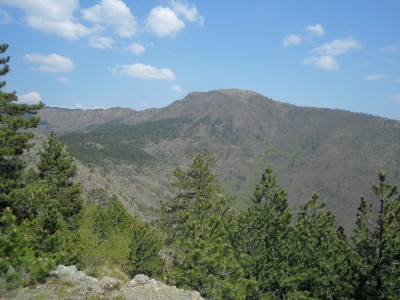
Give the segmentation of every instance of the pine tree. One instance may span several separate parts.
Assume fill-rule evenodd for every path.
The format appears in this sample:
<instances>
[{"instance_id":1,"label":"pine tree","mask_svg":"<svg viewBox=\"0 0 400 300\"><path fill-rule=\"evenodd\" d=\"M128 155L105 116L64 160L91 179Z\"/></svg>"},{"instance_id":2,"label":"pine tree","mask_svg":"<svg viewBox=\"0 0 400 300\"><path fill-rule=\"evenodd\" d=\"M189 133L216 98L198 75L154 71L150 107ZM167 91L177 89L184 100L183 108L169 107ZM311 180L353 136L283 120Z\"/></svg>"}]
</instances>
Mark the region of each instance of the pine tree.
<instances>
[{"instance_id":1,"label":"pine tree","mask_svg":"<svg viewBox=\"0 0 400 300\"><path fill-rule=\"evenodd\" d=\"M159 256L159 253L162 247L161 239L159 233L152 227L149 224L143 223L137 220L131 229L130 233L129 254L128 258L129 264L129 272L131 276L143 273L152 276L160 276L164 270L164 263Z\"/></svg>"},{"instance_id":2,"label":"pine tree","mask_svg":"<svg viewBox=\"0 0 400 300\"><path fill-rule=\"evenodd\" d=\"M276 178L273 174L272 169L269 165L254 191L253 203L239 216L237 233L233 237L235 245L237 256L244 264L247 278L254 278L257 282L259 295L264 295L270 298L276 297L281 298L285 298L288 292L288 288L285 282L289 272L289 266L290 248L289 241L292 229L291 224L292 218L292 214L288 206L288 198L286 193L276 182Z\"/></svg>"},{"instance_id":3,"label":"pine tree","mask_svg":"<svg viewBox=\"0 0 400 300\"><path fill-rule=\"evenodd\" d=\"M397 186L386 183L386 175L384 171L379 172L379 181L373 185L373 190L379 201L379 207L377 211L377 216L374 216L372 203L368 205L365 199L361 198L356 224L356 228L352 237L355 249L361 260L357 289L357 297L367 299L394 299L400 295L400 198Z\"/></svg>"},{"instance_id":4,"label":"pine tree","mask_svg":"<svg viewBox=\"0 0 400 300\"><path fill-rule=\"evenodd\" d=\"M24 150L30 148L29 140L33 137L33 133L19 130L24 129L33 128L37 126L39 122L39 118L35 117L36 111L43 107L43 103L32 105L16 103L18 99L15 92L6 92L2 90L6 84L5 80L0 82L0 211L10 205L8 194L13 188L20 187L24 182L20 179L24 164L20 157ZM8 63L11 57L7 56L0 59L0 76L6 75L10 70ZM8 47L6 44L0 44L0 54L5 53Z\"/></svg>"},{"instance_id":5,"label":"pine tree","mask_svg":"<svg viewBox=\"0 0 400 300\"><path fill-rule=\"evenodd\" d=\"M291 242L292 248L291 275L288 279L288 284L291 285L292 297L296 298L307 297L314 299L349 299L353 298L352 266L354 258L352 251L341 236L341 229L336 224L334 215L329 211L325 209L325 203L319 203L317 194L313 194L312 199L300 208L297 224L295 226L295 231Z\"/></svg>"},{"instance_id":6,"label":"pine tree","mask_svg":"<svg viewBox=\"0 0 400 300\"><path fill-rule=\"evenodd\" d=\"M177 180L174 185L178 190L178 195L166 202L163 207L164 215L163 224L165 230L176 249L173 266L170 272L170 278L174 284L199 291L206 297L218 299L239 299L244 298L244 283L242 279L242 269L234 257L232 247L228 238L228 228L231 224L230 209L230 199L222 195L222 188L212 169L215 165L217 159L210 153L205 151L196 156L189 156L194 159L188 169L177 168L174 173Z\"/></svg>"},{"instance_id":7,"label":"pine tree","mask_svg":"<svg viewBox=\"0 0 400 300\"><path fill-rule=\"evenodd\" d=\"M65 222L67 223L70 229L76 229L80 218L83 204L81 185L73 181L76 174L76 165L72 156L63 142L55 133L51 133L43 144L43 150L40 155L40 161L38 164L39 176L39 181L47 186L48 192L51 198L56 200L57 208Z\"/></svg>"}]
</instances>

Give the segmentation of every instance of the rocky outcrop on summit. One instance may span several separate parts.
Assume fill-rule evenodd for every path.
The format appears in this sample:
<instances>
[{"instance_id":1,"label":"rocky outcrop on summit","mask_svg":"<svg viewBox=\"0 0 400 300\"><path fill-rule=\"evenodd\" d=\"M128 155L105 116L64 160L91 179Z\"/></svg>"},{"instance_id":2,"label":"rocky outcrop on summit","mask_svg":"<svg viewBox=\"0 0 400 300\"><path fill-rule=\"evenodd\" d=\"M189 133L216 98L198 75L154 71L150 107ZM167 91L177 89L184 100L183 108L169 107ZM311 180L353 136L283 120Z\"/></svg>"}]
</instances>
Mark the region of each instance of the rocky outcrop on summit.
<instances>
[{"instance_id":1,"label":"rocky outcrop on summit","mask_svg":"<svg viewBox=\"0 0 400 300\"><path fill-rule=\"evenodd\" d=\"M67 266L59 265L56 271L50 272L50 278L43 284L18 290L17 294L7 299L29 299L33 298L48 299L112 299L147 300L155 300L159 299L168 300L199 300L203 299L198 292L179 289L174 286L168 286L159 281L142 274L136 275L130 282L123 282L109 276L104 276L100 279L95 278L87 275L82 271L78 271L75 266Z\"/></svg>"}]
</instances>

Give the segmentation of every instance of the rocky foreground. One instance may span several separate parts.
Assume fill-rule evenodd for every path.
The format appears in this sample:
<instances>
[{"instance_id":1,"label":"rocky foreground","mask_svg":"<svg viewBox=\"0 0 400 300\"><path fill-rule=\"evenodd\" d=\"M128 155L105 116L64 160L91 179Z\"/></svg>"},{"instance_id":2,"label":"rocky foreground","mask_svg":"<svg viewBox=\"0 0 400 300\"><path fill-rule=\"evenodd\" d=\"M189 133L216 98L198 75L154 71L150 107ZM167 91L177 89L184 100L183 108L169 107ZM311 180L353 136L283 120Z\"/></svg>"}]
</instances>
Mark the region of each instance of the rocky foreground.
<instances>
[{"instance_id":1,"label":"rocky foreground","mask_svg":"<svg viewBox=\"0 0 400 300\"><path fill-rule=\"evenodd\" d=\"M149 279L145 274L136 275L130 282L123 282L109 276L103 276L100 280L87 275L83 271L78 271L75 266L68 266L59 265L56 271L50 272L50 278L43 284L39 284L33 287L27 287L19 290L13 294L0 299L66 299L70 300L75 299L111 299L120 300L124 299L129 300L155 300L159 299L168 300L198 300L203 299L197 291L186 291L172 286L168 286L154 279Z\"/></svg>"}]
</instances>

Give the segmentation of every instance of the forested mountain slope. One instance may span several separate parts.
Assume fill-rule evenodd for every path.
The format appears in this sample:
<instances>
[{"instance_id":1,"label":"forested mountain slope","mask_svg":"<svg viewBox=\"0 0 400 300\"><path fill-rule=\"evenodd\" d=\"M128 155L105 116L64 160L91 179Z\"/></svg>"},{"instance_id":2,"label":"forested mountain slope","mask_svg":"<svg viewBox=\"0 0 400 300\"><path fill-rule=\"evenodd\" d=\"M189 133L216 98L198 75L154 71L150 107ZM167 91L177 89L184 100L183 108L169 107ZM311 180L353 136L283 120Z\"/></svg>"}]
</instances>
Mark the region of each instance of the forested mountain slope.
<instances>
[{"instance_id":1,"label":"forested mountain slope","mask_svg":"<svg viewBox=\"0 0 400 300\"><path fill-rule=\"evenodd\" d=\"M203 93L194 92L162 109L152 109L139 112L122 108L88 111L47 108L39 112L43 124L38 130L44 134L53 130L60 133L74 155L82 164L81 181L87 193L92 195L94 202L102 192L115 193L132 209L151 216L162 201L169 197L171 190L170 181L175 167L186 163L185 153L189 151L197 152L208 148L218 159L216 171L227 192L238 195L235 203L238 208L245 206L250 200L255 185L268 164L272 166L280 184L288 192L290 204L295 207L310 199L312 192L318 192L321 198L336 215L338 222L348 228L352 227L361 195L370 196L371 185L381 167L387 171L389 181L398 183L400 176L400 122L368 115L338 110L301 107L274 101L252 91L232 90L218 90Z\"/></svg>"}]
</instances>

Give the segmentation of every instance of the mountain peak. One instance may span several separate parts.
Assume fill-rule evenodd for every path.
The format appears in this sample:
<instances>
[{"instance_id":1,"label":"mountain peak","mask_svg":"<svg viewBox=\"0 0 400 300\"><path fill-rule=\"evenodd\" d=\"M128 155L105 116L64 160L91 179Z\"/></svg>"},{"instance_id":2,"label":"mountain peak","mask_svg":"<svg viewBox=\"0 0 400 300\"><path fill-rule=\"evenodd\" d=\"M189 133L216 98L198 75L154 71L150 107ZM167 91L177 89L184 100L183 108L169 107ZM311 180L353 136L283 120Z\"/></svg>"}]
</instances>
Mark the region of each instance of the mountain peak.
<instances>
[{"instance_id":1,"label":"mountain peak","mask_svg":"<svg viewBox=\"0 0 400 300\"><path fill-rule=\"evenodd\" d=\"M254 91L249 90L233 89L218 89L220 90L215 90L210 92L216 92L224 94L230 96L238 96L245 97L256 96L260 96L260 94Z\"/></svg>"},{"instance_id":2,"label":"mountain peak","mask_svg":"<svg viewBox=\"0 0 400 300\"><path fill-rule=\"evenodd\" d=\"M218 90L213 90L205 92L193 92L187 95L185 98L190 98L194 97L196 98L200 97L205 98L209 98L217 96L223 95L231 97L236 97L244 99L247 98L254 96L262 96L262 95L254 91L249 90L233 89L216 89Z\"/></svg>"}]
</instances>

